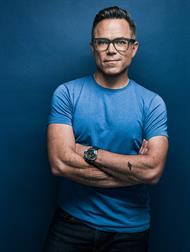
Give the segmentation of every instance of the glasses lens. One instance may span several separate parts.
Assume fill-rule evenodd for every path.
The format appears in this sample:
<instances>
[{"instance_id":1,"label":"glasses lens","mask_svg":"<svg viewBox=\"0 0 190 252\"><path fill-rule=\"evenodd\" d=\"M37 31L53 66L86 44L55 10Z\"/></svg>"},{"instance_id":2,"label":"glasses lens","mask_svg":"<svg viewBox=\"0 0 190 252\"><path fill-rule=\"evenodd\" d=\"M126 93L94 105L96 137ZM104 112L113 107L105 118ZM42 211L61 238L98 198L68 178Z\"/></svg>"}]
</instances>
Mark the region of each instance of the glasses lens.
<instances>
[{"instance_id":1,"label":"glasses lens","mask_svg":"<svg viewBox=\"0 0 190 252\"><path fill-rule=\"evenodd\" d=\"M109 43L109 41L104 39L95 39L94 42L95 47L97 51L103 51L107 50Z\"/></svg>"},{"instance_id":2,"label":"glasses lens","mask_svg":"<svg viewBox=\"0 0 190 252\"><path fill-rule=\"evenodd\" d=\"M115 48L119 51L124 51L128 50L129 44L128 40L124 39L118 39L114 41Z\"/></svg>"}]
</instances>

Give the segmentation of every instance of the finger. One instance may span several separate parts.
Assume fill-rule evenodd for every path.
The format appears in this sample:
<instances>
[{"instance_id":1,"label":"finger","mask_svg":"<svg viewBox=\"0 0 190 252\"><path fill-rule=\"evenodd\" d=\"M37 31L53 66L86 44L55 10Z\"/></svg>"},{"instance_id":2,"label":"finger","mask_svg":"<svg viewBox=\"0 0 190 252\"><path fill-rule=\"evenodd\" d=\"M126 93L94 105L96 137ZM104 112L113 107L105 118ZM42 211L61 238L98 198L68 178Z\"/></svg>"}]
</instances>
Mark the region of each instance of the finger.
<instances>
[{"instance_id":1,"label":"finger","mask_svg":"<svg viewBox=\"0 0 190 252\"><path fill-rule=\"evenodd\" d=\"M148 144L148 142L145 138L143 141L143 145L145 148Z\"/></svg>"},{"instance_id":2,"label":"finger","mask_svg":"<svg viewBox=\"0 0 190 252\"><path fill-rule=\"evenodd\" d=\"M140 154L142 154L144 149L146 146L146 140L144 138L143 141L139 151Z\"/></svg>"},{"instance_id":3,"label":"finger","mask_svg":"<svg viewBox=\"0 0 190 252\"><path fill-rule=\"evenodd\" d=\"M147 147L146 146L146 142L148 142L144 139L141 146L143 148Z\"/></svg>"},{"instance_id":4,"label":"finger","mask_svg":"<svg viewBox=\"0 0 190 252\"><path fill-rule=\"evenodd\" d=\"M148 141L146 139L143 143L143 150L147 149L148 147Z\"/></svg>"},{"instance_id":5,"label":"finger","mask_svg":"<svg viewBox=\"0 0 190 252\"><path fill-rule=\"evenodd\" d=\"M147 148L145 148L143 152L143 154L147 154L149 149Z\"/></svg>"},{"instance_id":6,"label":"finger","mask_svg":"<svg viewBox=\"0 0 190 252\"><path fill-rule=\"evenodd\" d=\"M148 141L145 139L144 138L140 149L139 152L139 154L145 154L148 150Z\"/></svg>"},{"instance_id":7,"label":"finger","mask_svg":"<svg viewBox=\"0 0 190 252\"><path fill-rule=\"evenodd\" d=\"M142 146L139 151L139 154L143 154L144 152L144 148Z\"/></svg>"},{"instance_id":8,"label":"finger","mask_svg":"<svg viewBox=\"0 0 190 252\"><path fill-rule=\"evenodd\" d=\"M142 145L139 151L139 154L142 154L143 149Z\"/></svg>"}]
</instances>

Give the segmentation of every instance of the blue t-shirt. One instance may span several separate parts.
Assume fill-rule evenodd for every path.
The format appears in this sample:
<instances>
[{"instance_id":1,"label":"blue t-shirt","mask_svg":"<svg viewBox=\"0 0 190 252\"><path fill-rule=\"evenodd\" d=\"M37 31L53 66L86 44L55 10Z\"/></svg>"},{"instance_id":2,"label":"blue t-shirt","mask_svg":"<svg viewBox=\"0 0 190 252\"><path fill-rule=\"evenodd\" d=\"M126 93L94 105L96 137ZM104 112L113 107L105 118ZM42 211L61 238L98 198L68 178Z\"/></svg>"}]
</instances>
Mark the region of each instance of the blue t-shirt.
<instances>
[{"instance_id":1,"label":"blue t-shirt","mask_svg":"<svg viewBox=\"0 0 190 252\"><path fill-rule=\"evenodd\" d=\"M139 152L143 139L149 139L154 136L162 135L167 137L167 115L165 103L159 95L143 87L130 79L127 86L119 89L111 89L100 86L91 75L61 84L55 91L53 95L49 120L49 124L56 123L72 125L76 142L88 146L97 146L102 149L121 154L135 155ZM60 191L59 204L64 210L93 228L106 231L115 232L139 232L148 229L150 225L149 202L149 196L146 185L138 185L114 188L102 188L87 186L62 177L60 178Z\"/></svg>"}]
</instances>

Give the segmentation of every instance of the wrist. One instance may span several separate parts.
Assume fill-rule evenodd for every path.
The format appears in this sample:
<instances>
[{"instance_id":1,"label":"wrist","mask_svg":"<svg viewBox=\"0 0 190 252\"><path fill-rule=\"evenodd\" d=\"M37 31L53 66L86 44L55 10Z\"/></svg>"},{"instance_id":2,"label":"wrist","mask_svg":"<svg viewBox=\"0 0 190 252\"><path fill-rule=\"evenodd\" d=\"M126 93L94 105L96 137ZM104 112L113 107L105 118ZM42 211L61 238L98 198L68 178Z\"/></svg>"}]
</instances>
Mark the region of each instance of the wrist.
<instances>
[{"instance_id":1,"label":"wrist","mask_svg":"<svg viewBox=\"0 0 190 252\"><path fill-rule=\"evenodd\" d=\"M93 146L84 151L83 157L85 161L91 164L95 163L96 160L98 155L99 147Z\"/></svg>"},{"instance_id":2,"label":"wrist","mask_svg":"<svg viewBox=\"0 0 190 252\"><path fill-rule=\"evenodd\" d=\"M76 143L75 148L75 152L82 157L84 156L84 152L92 146L87 146L80 144Z\"/></svg>"}]
</instances>

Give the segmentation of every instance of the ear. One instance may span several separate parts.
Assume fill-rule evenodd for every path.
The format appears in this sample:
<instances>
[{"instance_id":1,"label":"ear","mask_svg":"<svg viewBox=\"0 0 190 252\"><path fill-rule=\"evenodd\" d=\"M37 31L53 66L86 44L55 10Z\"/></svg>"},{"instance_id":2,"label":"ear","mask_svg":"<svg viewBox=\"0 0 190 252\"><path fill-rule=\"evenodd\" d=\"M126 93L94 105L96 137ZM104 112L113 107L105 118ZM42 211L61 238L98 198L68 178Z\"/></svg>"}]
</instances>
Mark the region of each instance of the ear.
<instances>
[{"instance_id":1,"label":"ear","mask_svg":"<svg viewBox=\"0 0 190 252\"><path fill-rule=\"evenodd\" d=\"M92 53L94 53L94 48L92 44L92 42L89 43L90 50L91 48Z\"/></svg>"},{"instance_id":2,"label":"ear","mask_svg":"<svg viewBox=\"0 0 190 252\"><path fill-rule=\"evenodd\" d=\"M138 50L139 46L139 42L136 41L132 46L132 58L135 57L136 54Z\"/></svg>"}]
</instances>

